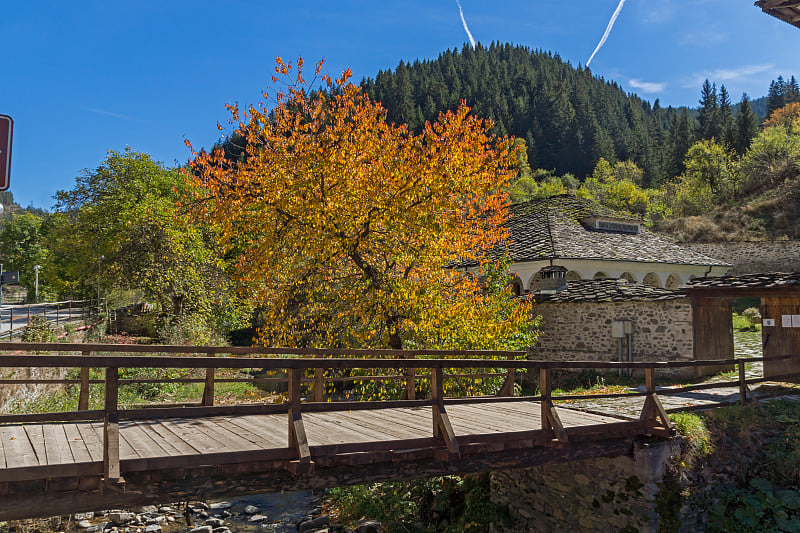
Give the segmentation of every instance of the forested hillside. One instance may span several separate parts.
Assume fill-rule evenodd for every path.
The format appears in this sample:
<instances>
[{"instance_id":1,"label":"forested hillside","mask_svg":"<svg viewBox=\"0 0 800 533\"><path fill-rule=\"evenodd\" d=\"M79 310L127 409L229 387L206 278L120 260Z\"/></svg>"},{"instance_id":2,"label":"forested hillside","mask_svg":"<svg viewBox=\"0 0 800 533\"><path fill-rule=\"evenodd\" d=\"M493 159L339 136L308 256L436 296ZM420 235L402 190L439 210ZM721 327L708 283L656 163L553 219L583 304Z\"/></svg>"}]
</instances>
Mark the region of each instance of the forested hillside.
<instances>
[{"instance_id":1,"label":"forested hillside","mask_svg":"<svg viewBox=\"0 0 800 533\"><path fill-rule=\"evenodd\" d=\"M660 108L657 100L653 105L636 96L626 94L619 85L594 76L588 68L574 67L555 54L510 44L492 44L487 48L480 46L444 52L436 59L409 63L401 62L394 71L380 71L375 78L366 79L361 83L372 98L381 102L388 109L390 121L407 124L417 132L426 121L435 119L440 111L453 109L464 99L477 115L493 118L499 134L508 134L526 140L530 167L554 170L559 174L570 173L581 178L589 174L601 157L611 162L632 160L643 169L645 185L655 185L676 174L683 156L680 146L688 146L686 127L690 121L686 109Z\"/></svg>"}]
</instances>

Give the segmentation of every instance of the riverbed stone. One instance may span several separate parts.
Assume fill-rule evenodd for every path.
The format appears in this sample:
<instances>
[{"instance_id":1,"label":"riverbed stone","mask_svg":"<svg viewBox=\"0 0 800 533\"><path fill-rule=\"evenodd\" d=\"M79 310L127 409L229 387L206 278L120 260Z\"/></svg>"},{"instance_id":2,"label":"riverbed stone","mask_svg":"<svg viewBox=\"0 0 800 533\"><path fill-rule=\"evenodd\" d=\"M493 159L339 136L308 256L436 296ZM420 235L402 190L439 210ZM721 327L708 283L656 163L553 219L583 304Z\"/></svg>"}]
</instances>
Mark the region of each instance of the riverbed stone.
<instances>
[{"instance_id":1,"label":"riverbed stone","mask_svg":"<svg viewBox=\"0 0 800 533\"><path fill-rule=\"evenodd\" d=\"M121 525L132 521L136 519L136 515L134 513L125 511L116 511L108 513L108 517L111 522L116 525Z\"/></svg>"},{"instance_id":2,"label":"riverbed stone","mask_svg":"<svg viewBox=\"0 0 800 533\"><path fill-rule=\"evenodd\" d=\"M251 505L247 505L243 510L244 514L250 515L255 514L259 511L259 508L255 506Z\"/></svg>"},{"instance_id":3,"label":"riverbed stone","mask_svg":"<svg viewBox=\"0 0 800 533\"><path fill-rule=\"evenodd\" d=\"M268 520L268 516L259 514L255 514L251 516L248 519L249 522L260 522Z\"/></svg>"},{"instance_id":4,"label":"riverbed stone","mask_svg":"<svg viewBox=\"0 0 800 533\"><path fill-rule=\"evenodd\" d=\"M306 520L302 522L298 525L298 533L305 533L311 531L315 531L319 529L326 528L330 524L330 520L328 516L324 515L310 520Z\"/></svg>"},{"instance_id":5,"label":"riverbed stone","mask_svg":"<svg viewBox=\"0 0 800 533\"><path fill-rule=\"evenodd\" d=\"M355 533L379 533L382 529L382 525L379 521L373 520L362 519L356 524Z\"/></svg>"},{"instance_id":6,"label":"riverbed stone","mask_svg":"<svg viewBox=\"0 0 800 533\"><path fill-rule=\"evenodd\" d=\"M89 520L83 519L85 520L81 520L76 523L76 527L80 528L81 529L85 529L90 528L92 524Z\"/></svg>"},{"instance_id":7,"label":"riverbed stone","mask_svg":"<svg viewBox=\"0 0 800 533\"><path fill-rule=\"evenodd\" d=\"M224 523L224 520L223 520L219 518L210 518L205 521L205 525L209 525L213 528L221 527Z\"/></svg>"},{"instance_id":8,"label":"riverbed stone","mask_svg":"<svg viewBox=\"0 0 800 533\"><path fill-rule=\"evenodd\" d=\"M162 529L161 525L156 524L153 524L145 526L144 531L146 533L161 533Z\"/></svg>"},{"instance_id":9,"label":"riverbed stone","mask_svg":"<svg viewBox=\"0 0 800 533\"><path fill-rule=\"evenodd\" d=\"M213 529L211 526L207 525L202 525L204 526L199 526L194 528L190 530L190 533L212 533Z\"/></svg>"},{"instance_id":10,"label":"riverbed stone","mask_svg":"<svg viewBox=\"0 0 800 533\"><path fill-rule=\"evenodd\" d=\"M95 513L93 512L86 512L82 513L76 513L72 516L76 521L85 520L93 518Z\"/></svg>"},{"instance_id":11,"label":"riverbed stone","mask_svg":"<svg viewBox=\"0 0 800 533\"><path fill-rule=\"evenodd\" d=\"M232 503L225 501L221 501L223 502L218 502L212 503L208 505L208 509L213 510L219 510L228 509L232 507Z\"/></svg>"},{"instance_id":12,"label":"riverbed stone","mask_svg":"<svg viewBox=\"0 0 800 533\"><path fill-rule=\"evenodd\" d=\"M158 512L158 510L156 506L152 505L146 505L148 506L144 506L139 509L139 513L144 514L154 514Z\"/></svg>"}]
</instances>

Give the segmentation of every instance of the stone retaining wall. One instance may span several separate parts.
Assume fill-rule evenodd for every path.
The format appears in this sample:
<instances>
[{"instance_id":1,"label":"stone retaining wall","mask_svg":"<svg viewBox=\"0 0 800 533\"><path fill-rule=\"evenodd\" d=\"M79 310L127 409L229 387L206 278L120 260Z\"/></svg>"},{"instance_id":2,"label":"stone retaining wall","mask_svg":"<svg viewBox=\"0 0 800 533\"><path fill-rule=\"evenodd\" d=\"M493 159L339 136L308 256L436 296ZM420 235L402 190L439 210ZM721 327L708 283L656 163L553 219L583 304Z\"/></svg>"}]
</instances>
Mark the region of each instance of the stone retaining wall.
<instances>
[{"instance_id":1,"label":"stone retaining wall","mask_svg":"<svg viewBox=\"0 0 800 533\"><path fill-rule=\"evenodd\" d=\"M730 275L738 275L765 272L800 272L800 241L754 241L752 242L709 242L679 243L682 247L734 265Z\"/></svg>"},{"instance_id":2,"label":"stone retaining wall","mask_svg":"<svg viewBox=\"0 0 800 533\"><path fill-rule=\"evenodd\" d=\"M492 473L490 494L493 503L507 506L514 522L511 529L505 530L501 527L494 527L495 531L520 532L586 531L595 532L616 532L623 531L656 532L658 527L657 500L659 486L668 470L669 464L680 451L680 444L675 440L638 444L632 457L625 456L612 458L588 459Z\"/></svg>"},{"instance_id":3,"label":"stone retaining wall","mask_svg":"<svg viewBox=\"0 0 800 533\"><path fill-rule=\"evenodd\" d=\"M619 339L612 337L612 321L632 321L633 361L688 361L693 359L693 339L691 303L687 297L672 300L587 303L544 303L534 305L533 312L542 316L540 327L541 334L534 347L529 350L530 359L619 361Z\"/></svg>"}]
</instances>

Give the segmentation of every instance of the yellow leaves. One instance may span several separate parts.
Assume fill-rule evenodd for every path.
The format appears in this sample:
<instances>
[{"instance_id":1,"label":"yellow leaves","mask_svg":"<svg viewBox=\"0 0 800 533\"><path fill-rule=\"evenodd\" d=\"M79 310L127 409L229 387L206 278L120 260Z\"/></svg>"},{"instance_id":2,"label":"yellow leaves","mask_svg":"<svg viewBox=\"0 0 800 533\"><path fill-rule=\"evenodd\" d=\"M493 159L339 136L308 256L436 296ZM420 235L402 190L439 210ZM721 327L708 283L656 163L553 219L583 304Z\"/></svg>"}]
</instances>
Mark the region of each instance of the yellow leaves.
<instances>
[{"instance_id":1,"label":"yellow leaves","mask_svg":"<svg viewBox=\"0 0 800 533\"><path fill-rule=\"evenodd\" d=\"M237 257L238 277L253 297L265 302L263 338L273 343L381 346L415 328L428 331L437 320L468 330L465 319L492 322L489 302L481 303L476 283L463 280L446 268L453 260L477 259L477 254L506 239L507 196L499 192L514 173L508 169L509 139L498 139L488 134L488 123L470 115L466 106L444 114L417 136L404 127L386 123L386 110L368 99L359 86L347 83L352 74L348 69L335 79L321 74L322 62L316 64L315 74L330 91L316 94L302 77L303 61L298 58L295 78L276 94L272 107L265 102L241 112L236 104L229 107L236 134L245 143L243 160L229 161L221 150L196 155L188 179L193 184L198 215L217 227L221 244ZM289 75L293 65L277 57L275 82ZM490 334L500 340L501 330Z\"/></svg>"}]
</instances>

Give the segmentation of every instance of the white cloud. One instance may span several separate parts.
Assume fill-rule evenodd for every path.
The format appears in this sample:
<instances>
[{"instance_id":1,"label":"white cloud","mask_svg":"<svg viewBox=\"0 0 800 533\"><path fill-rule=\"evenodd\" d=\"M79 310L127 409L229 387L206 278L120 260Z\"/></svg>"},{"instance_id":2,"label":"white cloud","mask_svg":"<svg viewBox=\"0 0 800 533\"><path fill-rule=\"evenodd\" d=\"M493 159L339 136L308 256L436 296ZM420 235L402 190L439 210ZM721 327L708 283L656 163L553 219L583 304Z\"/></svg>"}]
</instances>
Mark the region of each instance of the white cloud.
<instances>
[{"instance_id":1,"label":"white cloud","mask_svg":"<svg viewBox=\"0 0 800 533\"><path fill-rule=\"evenodd\" d=\"M683 87L695 87L703 83L706 78L714 82L720 83L738 81L759 74L773 70L776 65L764 63L755 65L746 65L734 68L722 68L695 74L692 78L686 81Z\"/></svg>"},{"instance_id":2,"label":"white cloud","mask_svg":"<svg viewBox=\"0 0 800 533\"><path fill-rule=\"evenodd\" d=\"M667 88L667 83L661 82L649 82L638 79L629 79L628 85L634 89L638 90L645 93L657 93L662 92Z\"/></svg>"}]
</instances>

